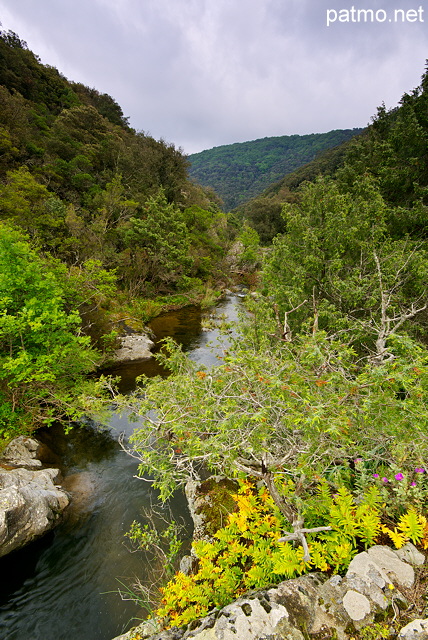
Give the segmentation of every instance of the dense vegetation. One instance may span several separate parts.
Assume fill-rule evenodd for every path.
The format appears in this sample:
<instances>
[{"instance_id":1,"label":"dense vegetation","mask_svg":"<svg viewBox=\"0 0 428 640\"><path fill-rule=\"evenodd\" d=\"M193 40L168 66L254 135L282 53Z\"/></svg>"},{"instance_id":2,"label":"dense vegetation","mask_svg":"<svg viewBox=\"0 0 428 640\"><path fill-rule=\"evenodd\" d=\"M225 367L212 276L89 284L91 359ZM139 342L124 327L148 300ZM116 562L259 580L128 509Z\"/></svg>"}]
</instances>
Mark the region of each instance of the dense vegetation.
<instances>
[{"instance_id":1,"label":"dense vegetation","mask_svg":"<svg viewBox=\"0 0 428 640\"><path fill-rule=\"evenodd\" d=\"M223 277L221 266L230 235L226 217L216 204L216 198L188 180L186 159L174 146L133 130L114 99L93 89L69 81L54 68L43 64L13 32L0 32L0 263L11 264L11 252L16 252L16 271L3 270L1 274L0 363L1 397L3 401L0 434L7 438L17 430L10 425L34 425L54 417L75 413L57 385L69 388L100 361L100 356L82 336L103 325L102 316L117 310L118 304L131 306L138 316L138 297L194 291L201 296L208 281ZM112 342L97 335L99 347ZM74 362L67 371L67 360Z\"/></svg>"},{"instance_id":2,"label":"dense vegetation","mask_svg":"<svg viewBox=\"0 0 428 640\"><path fill-rule=\"evenodd\" d=\"M269 186L291 172L312 160L323 151L340 145L359 133L361 129L337 130L322 134L296 135L264 138L252 141L221 146L190 155L190 175L203 185L212 188L223 199L225 209L230 210L263 192Z\"/></svg>"},{"instance_id":3,"label":"dense vegetation","mask_svg":"<svg viewBox=\"0 0 428 640\"><path fill-rule=\"evenodd\" d=\"M264 256L257 299L253 300L219 366L208 370L191 362L170 339L159 356L172 376L143 380L144 393L115 400L142 419L131 443L142 467L165 499L188 480L212 473L241 479L235 509L211 539L194 546L201 560L194 576L177 575L164 590L159 616L165 626L181 624L245 591L316 567L326 571L343 570L357 550L386 537L399 547L408 539L428 547L426 459L428 455L428 359L427 340L428 72L419 87L403 97L400 106L388 113L382 106L365 134L330 155L276 186L275 216L258 208L258 224L266 223L264 240L276 236ZM0 34L0 311L0 436L4 439L58 418L71 421L92 406L98 392L87 375L102 358L87 334L95 318L120 303L138 305L137 295L185 291L220 273L230 233L227 218L210 195L188 181L186 159L172 146L131 129L114 99L66 80L53 68L44 66L14 33ZM257 263L257 232L244 224L240 235L247 264ZM132 538L143 547L157 536L135 524ZM168 533L171 553L178 548L176 538Z\"/></svg>"},{"instance_id":4,"label":"dense vegetation","mask_svg":"<svg viewBox=\"0 0 428 640\"><path fill-rule=\"evenodd\" d=\"M169 340L160 358L173 374L167 379L145 380L145 398L123 399L144 421L133 437L133 451L141 460L141 473L150 473L164 498L190 478L198 479L208 472L244 481L234 498L237 507L211 539L194 544L200 563L193 576L179 574L163 590L158 615L166 626L180 625L252 587L261 587L314 568L330 571L345 569L356 552L377 541L391 541L398 547L408 540L428 546L426 461L428 454L428 358L427 339L428 267L426 150L428 82L424 74L421 86L403 97L400 107L387 113L382 106L366 134L350 144L334 175L319 176L300 184L293 201L280 207L284 228L265 255L257 300L248 303L249 315L242 319L232 346L225 350L221 365L207 370L192 362Z\"/></svg>"}]
</instances>

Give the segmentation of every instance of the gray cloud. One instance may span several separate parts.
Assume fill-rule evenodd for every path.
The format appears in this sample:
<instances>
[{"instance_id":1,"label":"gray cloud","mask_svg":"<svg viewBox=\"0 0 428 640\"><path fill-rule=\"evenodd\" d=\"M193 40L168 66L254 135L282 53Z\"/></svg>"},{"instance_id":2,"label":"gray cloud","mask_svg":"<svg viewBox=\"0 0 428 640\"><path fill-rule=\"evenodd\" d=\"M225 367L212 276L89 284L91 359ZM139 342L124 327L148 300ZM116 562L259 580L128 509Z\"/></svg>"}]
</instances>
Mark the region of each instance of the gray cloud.
<instances>
[{"instance_id":1,"label":"gray cloud","mask_svg":"<svg viewBox=\"0 0 428 640\"><path fill-rule=\"evenodd\" d=\"M342 0L42 0L0 0L0 15L4 28L15 30L46 63L55 65L66 76L111 94L120 104L134 127L175 143L189 153L218 145L272 135L319 132L335 128L365 126L382 101L393 107L404 92L419 84L425 61L427 40L425 23L336 23L326 26L326 9L368 8L387 11L389 18L395 9L418 9L420 4L411 0L373 0L364 4Z\"/></svg>"}]
</instances>

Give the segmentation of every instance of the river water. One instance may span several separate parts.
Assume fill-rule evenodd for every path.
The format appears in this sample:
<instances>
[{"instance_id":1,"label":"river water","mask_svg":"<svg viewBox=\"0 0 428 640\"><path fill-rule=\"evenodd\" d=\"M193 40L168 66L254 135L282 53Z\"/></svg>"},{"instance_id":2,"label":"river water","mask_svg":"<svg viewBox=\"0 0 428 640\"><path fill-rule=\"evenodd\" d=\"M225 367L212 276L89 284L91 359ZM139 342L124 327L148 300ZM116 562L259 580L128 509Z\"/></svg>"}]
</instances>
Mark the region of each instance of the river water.
<instances>
[{"instance_id":1,"label":"river water","mask_svg":"<svg viewBox=\"0 0 428 640\"><path fill-rule=\"evenodd\" d=\"M131 584L134 576L150 582L151 566L141 553L131 553L124 536L134 519L144 521L141 515L143 509L150 509L157 502L156 495L148 483L136 478L137 462L121 450L117 442L118 433L130 435L135 427L124 416L112 415L110 431L99 432L90 425L73 430L66 438L60 431L50 430L45 437L62 459L67 474L76 475L83 489L81 502L64 522L52 532L24 549L0 559L0 640L110 640L131 627L130 620L141 618L141 610L134 602L123 600L117 593L122 584ZM202 315L199 308L193 307L169 313L152 321L151 326L158 340L171 335L182 345L192 359L208 366L218 363L222 353L217 330L202 331ZM164 373L154 359L146 362L120 367L111 372L122 377L122 391L132 390L136 376L144 373L150 376ZM190 521L184 496L178 493L169 505L174 518L184 522L190 535ZM229 321L235 321L239 304L237 297L230 296L218 304L215 310L217 316L226 315Z\"/></svg>"}]
</instances>

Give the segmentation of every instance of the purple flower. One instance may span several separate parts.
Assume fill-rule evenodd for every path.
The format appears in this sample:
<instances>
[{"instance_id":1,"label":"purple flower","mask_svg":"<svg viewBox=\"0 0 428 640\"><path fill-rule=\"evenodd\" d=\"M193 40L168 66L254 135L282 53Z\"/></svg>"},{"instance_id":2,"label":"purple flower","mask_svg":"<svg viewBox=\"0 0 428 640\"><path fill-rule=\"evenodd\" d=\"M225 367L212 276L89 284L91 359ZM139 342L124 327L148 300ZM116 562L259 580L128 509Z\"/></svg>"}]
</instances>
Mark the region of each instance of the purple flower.
<instances>
[{"instance_id":1,"label":"purple flower","mask_svg":"<svg viewBox=\"0 0 428 640\"><path fill-rule=\"evenodd\" d=\"M417 467L419 468L415 468L415 472L418 473L425 473L425 469L421 467Z\"/></svg>"},{"instance_id":2,"label":"purple flower","mask_svg":"<svg viewBox=\"0 0 428 640\"><path fill-rule=\"evenodd\" d=\"M413 487L417 486L417 483L416 482L412 482L411 485Z\"/></svg>"},{"instance_id":3,"label":"purple flower","mask_svg":"<svg viewBox=\"0 0 428 640\"><path fill-rule=\"evenodd\" d=\"M388 478L384 477L382 478L382 482L387 483L389 482Z\"/></svg>"},{"instance_id":4,"label":"purple flower","mask_svg":"<svg viewBox=\"0 0 428 640\"><path fill-rule=\"evenodd\" d=\"M403 480L404 476L402 473L399 473L394 476L397 481L399 481Z\"/></svg>"},{"instance_id":5,"label":"purple flower","mask_svg":"<svg viewBox=\"0 0 428 640\"><path fill-rule=\"evenodd\" d=\"M377 478L375 479L379 478L379 474L375 473L374 475L373 473L373 478Z\"/></svg>"},{"instance_id":6,"label":"purple flower","mask_svg":"<svg viewBox=\"0 0 428 640\"><path fill-rule=\"evenodd\" d=\"M354 458L354 463L357 464L362 462L362 459L360 458L356 458L355 460Z\"/></svg>"}]
</instances>

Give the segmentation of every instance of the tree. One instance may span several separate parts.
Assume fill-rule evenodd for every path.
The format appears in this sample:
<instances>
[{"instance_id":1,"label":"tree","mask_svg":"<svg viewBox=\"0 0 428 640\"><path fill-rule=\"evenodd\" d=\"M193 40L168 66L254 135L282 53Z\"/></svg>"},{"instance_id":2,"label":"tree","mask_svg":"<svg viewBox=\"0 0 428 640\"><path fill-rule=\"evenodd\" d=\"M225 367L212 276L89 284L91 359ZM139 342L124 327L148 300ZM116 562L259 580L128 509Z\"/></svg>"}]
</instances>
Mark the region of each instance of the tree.
<instances>
[{"instance_id":1,"label":"tree","mask_svg":"<svg viewBox=\"0 0 428 640\"><path fill-rule=\"evenodd\" d=\"M143 209L141 217L131 217L130 222L130 227L125 234L125 240L130 248L137 247L145 251L148 268L146 277L158 290L177 281L190 267L188 232L181 211L173 204L168 203L163 191L159 190L158 194L148 199Z\"/></svg>"},{"instance_id":2,"label":"tree","mask_svg":"<svg viewBox=\"0 0 428 640\"><path fill-rule=\"evenodd\" d=\"M62 281L67 279L65 266L58 263L54 264L39 256L30 246L25 236L13 228L0 223L0 437L7 438L12 435L13 427L22 432L60 418L73 419L83 413L78 398L86 374L93 370L100 358L99 354L91 348L89 338L80 335L80 318L76 308L70 308Z\"/></svg>"},{"instance_id":3,"label":"tree","mask_svg":"<svg viewBox=\"0 0 428 640\"><path fill-rule=\"evenodd\" d=\"M287 229L286 233L274 239L274 249L267 259L264 271L265 292L272 297L280 315L296 309L288 320L291 328L298 331L308 322L316 321L318 327L330 331L346 331L354 336L354 344L366 343L369 348L374 349L381 323L385 321L385 303L387 299L389 318L409 320L425 308L428 278L425 244L408 237L392 238L387 230L390 211L372 178L365 177L357 179L350 190L343 190L330 179L319 179L314 183L307 183L302 189L300 205L285 205L283 213Z\"/></svg>"},{"instance_id":4,"label":"tree","mask_svg":"<svg viewBox=\"0 0 428 640\"><path fill-rule=\"evenodd\" d=\"M166 354L159 356L173 374L167 379L145 379L143 387L131 401L122 400L143 422L131 438L132 453L140 462L139 473L158 488L164 499L190 478L198 480L208 472L233 477L241 475L252 476L264 482L276 504L293 528L295 537L301 539L303 521L299 501L299 489L294 496L283 497L275 482L275 477L290 478L303 490L321 477L332 479L360 456L376 465L401 458L412 466L427 453L428 396L426 384L428 380L427 352L407 339L396 338L391 348L395 357L373 367L369 359L362 364L354 351L345 344L331 340L322 332L298 337L292 344L283 342L264 331L262 341L254 341L254 327L247 327L248 336L241 335L224 358L225 364L206 370L191 361L170 340L166 344Z\"/></svg>"}]
</instances>

